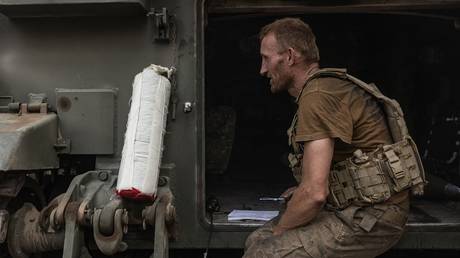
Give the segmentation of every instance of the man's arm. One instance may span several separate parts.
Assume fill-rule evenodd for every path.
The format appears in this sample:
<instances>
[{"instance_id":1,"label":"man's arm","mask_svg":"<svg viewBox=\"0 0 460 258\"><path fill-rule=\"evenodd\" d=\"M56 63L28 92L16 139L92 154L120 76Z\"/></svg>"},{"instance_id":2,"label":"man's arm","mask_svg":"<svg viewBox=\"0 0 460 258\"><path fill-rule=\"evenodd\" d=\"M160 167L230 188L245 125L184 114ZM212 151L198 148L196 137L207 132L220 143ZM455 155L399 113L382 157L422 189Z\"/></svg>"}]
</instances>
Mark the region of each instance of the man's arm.
<instances>
[{"instance_id":1,"label":"man's arm","mask_svg":"<svg viewBox=\"0 0 460 258\"><path fill-rule=\"evenodd\" d=\"M285 212L281 217L279 222L274 228L274 235L278 235L289 229L304 225L314 218L318 213L324 204L329 193L328 186L328 180L334 147L334 139L330 138L325 138L304 143L304 150L302 162L302 180L289 201Z\"/></svg>"}]
</instances>

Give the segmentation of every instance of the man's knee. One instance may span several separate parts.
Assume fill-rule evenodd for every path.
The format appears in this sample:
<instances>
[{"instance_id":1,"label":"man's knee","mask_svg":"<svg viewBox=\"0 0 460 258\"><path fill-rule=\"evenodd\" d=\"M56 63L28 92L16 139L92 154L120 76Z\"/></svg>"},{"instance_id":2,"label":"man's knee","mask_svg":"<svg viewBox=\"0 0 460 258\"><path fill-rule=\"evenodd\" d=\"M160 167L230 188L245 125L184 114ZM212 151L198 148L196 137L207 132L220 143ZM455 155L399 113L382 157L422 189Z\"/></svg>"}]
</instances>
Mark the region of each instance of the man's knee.
<instances>
[{"instance_id":1,"label":"man's knee","mask_svg":"<svg viewBox=\"0 0 460 258\"><path fill-rule=\"evenodd\" d=\"M246 240L245 244L245 248L246 250L250 248L250 246L252 246L257 243L272 236L272 233L262 228L259 229L251 233Z\"/></svg>"},{"instance_id":2,"label":"man's knee","mask_svg":"<svg viewBox=\"0 0 460 258\"><path fill-rule=\"evenodd\" d=\"M310 257L306 252L297 234L296 230L290 230L286 232L279 236L273 236L272 231L261 228L262 229L257 230L250 235L246 241L246 249L243 258L265 258L274 257L272 258L281 257Z\"/></svg>"}]
</instances>

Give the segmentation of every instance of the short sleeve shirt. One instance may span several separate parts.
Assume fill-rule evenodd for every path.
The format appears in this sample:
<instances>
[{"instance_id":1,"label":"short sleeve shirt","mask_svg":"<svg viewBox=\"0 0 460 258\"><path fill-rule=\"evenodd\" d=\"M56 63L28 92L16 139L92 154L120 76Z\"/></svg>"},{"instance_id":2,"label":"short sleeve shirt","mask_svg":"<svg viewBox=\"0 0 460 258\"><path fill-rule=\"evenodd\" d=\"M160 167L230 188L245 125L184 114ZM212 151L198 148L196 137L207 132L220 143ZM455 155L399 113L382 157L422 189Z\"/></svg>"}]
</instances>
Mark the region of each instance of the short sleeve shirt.
<instances>
[{"instance_id":1,"label":"short sleeve shirt","mask_svg":"<svg viewBox=\"0 0 460 258\"><path fill-rule=\"evenodd\" d=\"M371 151L382 145L392 143L392 139L386 123L386 120L383 112L375 98L356 85L349 81L333 77L318 77L309 81L302 92L298 103L299 107L297 112L298 118L294 140L299 143L326 138L335 138L335 145L333 159L334 162L341 161L351 156L356 149L360 149L365 152Z\"/></svg>"}]
</instances>

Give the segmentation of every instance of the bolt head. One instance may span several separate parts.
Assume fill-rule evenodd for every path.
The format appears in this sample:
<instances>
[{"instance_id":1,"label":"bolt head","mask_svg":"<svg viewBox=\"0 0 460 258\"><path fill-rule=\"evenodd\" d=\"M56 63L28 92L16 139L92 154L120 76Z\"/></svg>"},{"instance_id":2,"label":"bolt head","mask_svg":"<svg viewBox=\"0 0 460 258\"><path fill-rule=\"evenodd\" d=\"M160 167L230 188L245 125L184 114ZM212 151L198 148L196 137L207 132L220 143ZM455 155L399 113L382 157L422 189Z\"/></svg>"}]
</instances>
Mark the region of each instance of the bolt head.
<instances>
[{"instance_id":1,"label":"bolt head","mask_svg":"<svg viewBox=\"0 0 460 258\"><path fill-rule=\"evenodd\" d=\"M109 176L107 172L105 171L100 171L98 174L98 176L99 180L103 181L107 181Z\"/></svg>"},{"instance_id":2,"label":"bolt head","mask_svg":"<svg viewBox=\"0 0 460 258\"><path fill-rule=\"evenodd\" d=\"M164 176L160 176L162 177L159 177L158 184L158 186L162 187L166 185L168 181Z\"/></svg>"}]
</instances>

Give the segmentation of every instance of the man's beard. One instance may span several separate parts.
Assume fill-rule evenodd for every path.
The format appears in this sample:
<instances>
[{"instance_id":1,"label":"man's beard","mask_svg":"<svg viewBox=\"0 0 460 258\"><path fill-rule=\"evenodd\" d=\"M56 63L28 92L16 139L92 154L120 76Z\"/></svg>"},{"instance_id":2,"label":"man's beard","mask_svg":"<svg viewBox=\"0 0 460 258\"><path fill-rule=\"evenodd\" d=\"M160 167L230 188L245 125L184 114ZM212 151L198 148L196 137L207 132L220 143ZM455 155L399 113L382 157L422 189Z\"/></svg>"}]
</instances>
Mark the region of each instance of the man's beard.
<instances>
[{"instance_id":1,"label":"man's beard","mask_svg":"<svg viewBox=\"0 0 460 258\"><path fill-rule=\"evenodd\" d=\"M277 81L276 79L276 83L272 77L270 80L270 89L272 93L279 93L283 91L288 90L292 82L292 79L287 76L281 76L283 77L279 77Z\"/></svg>"}]
</instances>

